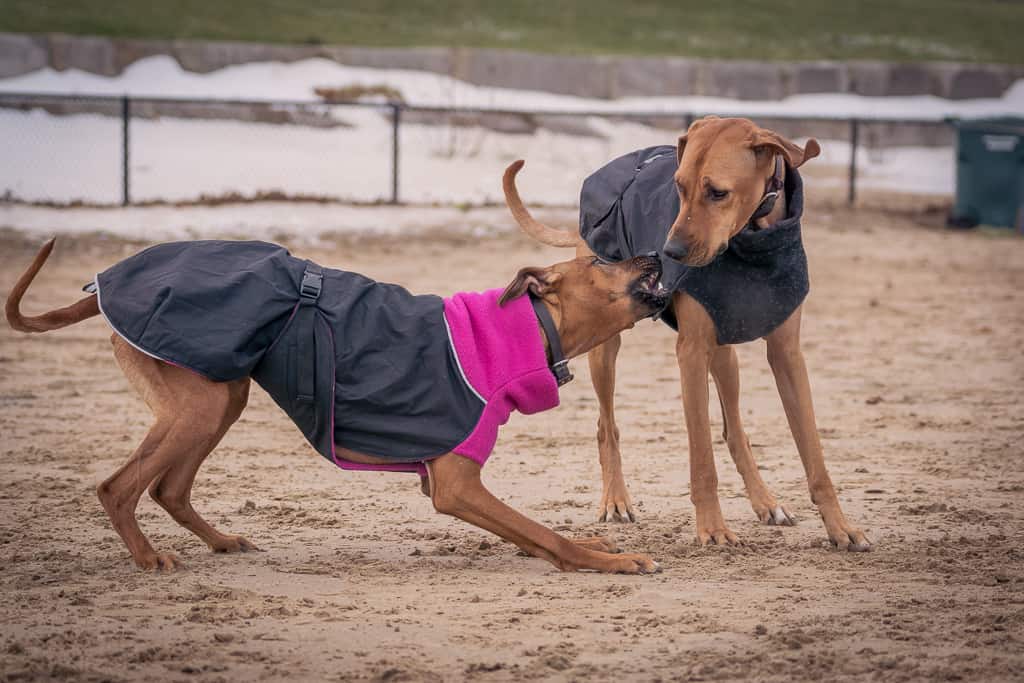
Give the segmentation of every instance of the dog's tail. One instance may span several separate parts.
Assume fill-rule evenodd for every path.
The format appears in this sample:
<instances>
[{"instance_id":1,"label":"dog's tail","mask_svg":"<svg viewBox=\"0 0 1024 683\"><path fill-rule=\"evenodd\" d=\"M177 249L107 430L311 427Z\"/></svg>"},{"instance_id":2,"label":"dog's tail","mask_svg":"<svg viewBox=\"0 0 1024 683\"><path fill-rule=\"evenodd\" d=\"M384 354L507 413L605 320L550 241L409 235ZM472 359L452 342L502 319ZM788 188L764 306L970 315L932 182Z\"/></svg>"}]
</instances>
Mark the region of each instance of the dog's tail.
<instances>
[{"instance_id":1,"label":"dog's tail","mask_svg":"<svg viewBox=\"0 0 1024 683\"><path fill-rule=\"evenodd\" d=\"M72 305L50 311L37 316L23 316L20 310L20 303L28 288L53 250L55 238L46 242L41 248L33 261L14 286L7 299L5 309L6 318L10 326L17 331L32 333L49 331L71 325L99 314L98 300L95 294L86 297Z\"/></svg>"},{"instance_id":2,"label":"dog's tail","mask_svg":"<svg viewBox=\"0 0 1024 683\"><path fill-rule=\"evenodd\" d=\"M515 184L515 177L524 164L524 160L517 160L506 168L503 178L503 186L506 202L513 216L521 228L529 235L535 239L547 245L561 247L573 247L577 245L580 237L571 232L550 227L536 220L525 207L521 199Z\"/></svg>"}]
</instances>

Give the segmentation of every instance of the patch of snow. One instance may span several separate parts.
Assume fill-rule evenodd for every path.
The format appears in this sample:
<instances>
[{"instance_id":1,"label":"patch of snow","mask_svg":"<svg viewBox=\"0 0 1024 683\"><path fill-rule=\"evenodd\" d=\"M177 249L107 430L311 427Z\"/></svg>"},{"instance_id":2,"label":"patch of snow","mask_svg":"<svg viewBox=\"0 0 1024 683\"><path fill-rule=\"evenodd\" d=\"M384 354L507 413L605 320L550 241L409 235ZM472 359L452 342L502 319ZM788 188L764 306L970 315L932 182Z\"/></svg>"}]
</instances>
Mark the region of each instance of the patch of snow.
<instances>
[{"instance_id":1,"label":"patch of snow","mask_svg":"<svg viewBox=\"0 0 1024 683\"><path fill-rule=\"evenodd\" d=\"M349 67L324 59L231 66L205 75L185 71L170 57L157 56L135 62L117 77L105 77L74 70L45 69L0 81L0 91L226 99L319 101L312 95L315 86L384 85L400 90L410 104L494 108L529 111L620 112L624 111L701 112L769 117L773 115L941 119L948 116L1024 115L1024 81L1019 81L1000 98L956 102L928 96L875 98L841 94L799 95L775 103L700 97L635 97L609 101L538 92L477 86L429 72ZM133 200L185 201L237 193L248 196L269 192L367 202L391 198L391 119L386 109L337 107L328 113L344 125L325 127L165 117L131 120L131 188ZM418 122L410 115L401 125L400 196L403 201L425 204L481 204L502 201L500 178L506 165L519 157L528 161L519 182L527 203L569 206L576 202L583 178L613 158L643 146L675 143L674 131L641 123L582 115L563 126L541 127L531 134ZM5 159L0 168L0 194L33 201L119 203L121 195L120 120L96 114L53 115L40 110L0 109L0 143ZM105 229L128 235L173 237L301 229L315 233L354 229L391 230L415 229L390 208L265 202L229 207L57 210L4 206L0 211L3 224L74 231ZM954 188L954 155L950 148L890 147L858 150L858 187L948 196ZM822 140L823 155L803 168L810 187L844 187L850 146L843 140ZM447 208L428 211L431 224L444 225Z\"/></svg>"},{"instance_id":2,"label":"patch of snow","mask_svg":"<svg viewBox=\"0 0 1024 683\"><path fill-rule=\"evenodd\" d=\"M192 201L202 196L253 195L269 192L367 202L391 198L391 124L388 117L369 109L345 110L346 127L323 128L230 121L168 118L133 120L131 131L131 196L134 201ZM589 123L600 136L581 136L539 129L534 135L503 133L477 127L453 128L411 123L401 126L400 200L417 203L482 204L503 201L500 180L504 167L517 158L528 160L519 183L528 202L568 206L576 201L583 179L609 160L637 148L674 142L671 133L648 126L593 118ZM56 116L40 111L0 110L0 139L5 149L5 163L0 166L0 194L31 201L117 203L121 199L120 121L94 114ZM859 149L859 185L908 192L946 195L952 190L953 154L949 148ZM846 142L823 140L823 156L804 167L812 180L816 171L833 167L831 176L844 178L850 150Z\"/></svg>"}]
</instances>

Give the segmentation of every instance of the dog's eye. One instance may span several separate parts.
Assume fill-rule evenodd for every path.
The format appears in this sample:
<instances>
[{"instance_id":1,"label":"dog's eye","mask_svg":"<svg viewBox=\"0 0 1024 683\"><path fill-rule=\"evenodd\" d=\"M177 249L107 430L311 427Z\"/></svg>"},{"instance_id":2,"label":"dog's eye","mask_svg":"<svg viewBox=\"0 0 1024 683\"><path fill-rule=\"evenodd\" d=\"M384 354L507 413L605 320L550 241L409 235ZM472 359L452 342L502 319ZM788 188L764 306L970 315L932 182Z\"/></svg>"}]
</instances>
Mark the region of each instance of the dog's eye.
<instances>
[{"instance_id":1,"label":"dog's eye","mask_svg":"<svg viewBox=\"0 0 1024 683\"><path fill-rule=\"evenodd\" d=\"M729 192L728 190L720 190L711 186L707 186L707 196L710 200L715 201L720 201L724 199L728 196Z\"/></svg>"}]
</instances>

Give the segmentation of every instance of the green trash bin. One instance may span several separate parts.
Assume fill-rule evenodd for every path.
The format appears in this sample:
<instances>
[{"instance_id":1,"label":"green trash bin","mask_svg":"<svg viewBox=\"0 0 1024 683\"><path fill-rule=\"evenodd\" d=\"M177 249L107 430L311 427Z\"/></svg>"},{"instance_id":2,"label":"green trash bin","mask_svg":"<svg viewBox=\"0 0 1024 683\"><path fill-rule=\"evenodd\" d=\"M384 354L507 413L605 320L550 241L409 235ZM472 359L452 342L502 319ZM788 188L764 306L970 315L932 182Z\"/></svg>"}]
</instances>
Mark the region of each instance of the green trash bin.
<instances>
[{"instance_id":1,"label":"green trash bin","mask_svg":"<svg viewBox=\"0 0 1024 683\"><path fill-rule=\"evenodd\" d=\"M1024 119L1007 117L990 119L952 120L952 125L957 129L956 162L956 198L950 222L953 226L970 227L981 224L1002 227L1010 227L1024 232Z\"/></svg>"}]
</instances>

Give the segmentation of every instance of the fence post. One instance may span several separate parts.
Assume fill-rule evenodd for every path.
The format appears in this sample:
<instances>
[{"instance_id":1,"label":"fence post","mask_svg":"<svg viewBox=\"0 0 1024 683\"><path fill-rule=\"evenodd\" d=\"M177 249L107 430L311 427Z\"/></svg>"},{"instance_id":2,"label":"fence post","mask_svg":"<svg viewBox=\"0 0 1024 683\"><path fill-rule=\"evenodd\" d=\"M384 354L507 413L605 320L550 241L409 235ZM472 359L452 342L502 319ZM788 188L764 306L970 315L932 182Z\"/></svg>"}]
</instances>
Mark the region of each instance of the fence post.
<instances>
[{"instance_id":1,"label":"fence post","mask_svg":"<svg viewBox=\"0 0 1024 683\"><path fill-rule=\"evenodd\" d=\"M693 113L687 113L684 117L684 127L683 132L685 133L693 123L695 118Z\"/></svg>"},{"instance_id":2,"label":"fence post","mask_svg":"<svg viewBox=\"0 0 1024 683\"><path fill-rule=\"evenodd\" d=\"M395 102L391 103L392 113L392 181L391 204L399 204L399 170L400 148L400 135L401 103Z\"/></svg>"},{"instance_id":3,"label":"fence post","mask_svg":"<svg viewBox=\"0 0 1024 683\"><path fill-rule=\"evenodd\" d=\"M130 191L130 167L129 163L130 159L130 131L129 127L131 114L131 103L128 96L122 96L121 101L122 133L122 205L127 206L131 204Z\"/></svg>"},{"instance_id":4,"label":"fence post","mask_svg":"<svg viewBox=\"0 0 1024 683\"><path fill-rule=\"evenodd\" d=\"M856 183L857 167L856 162L858 146L859 130L859 121L856 119L850 119L850 162L849 173L848 196L848 204L853 207L856 197Z\"/></svg>"}]
</instances>

